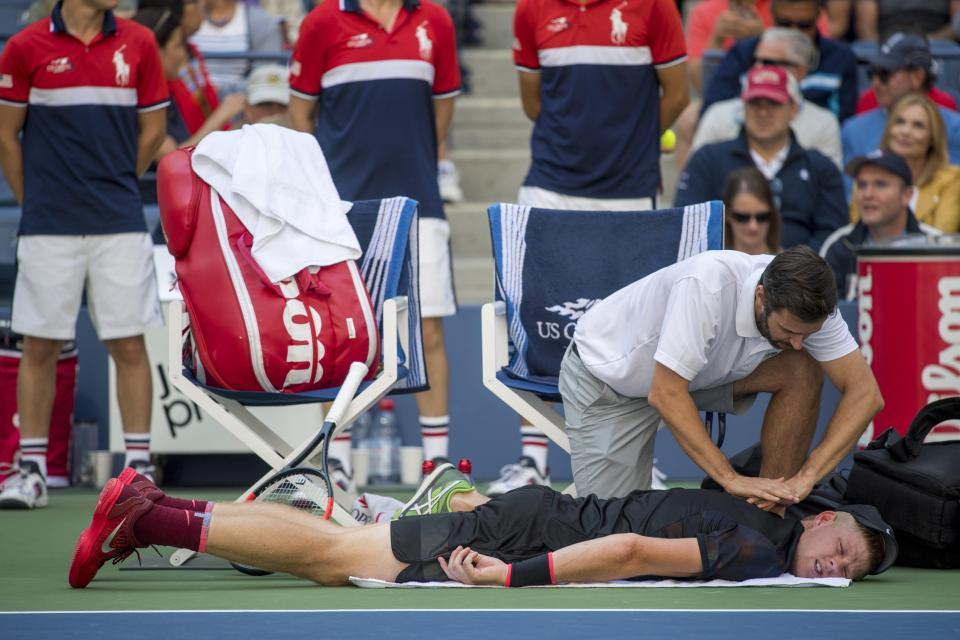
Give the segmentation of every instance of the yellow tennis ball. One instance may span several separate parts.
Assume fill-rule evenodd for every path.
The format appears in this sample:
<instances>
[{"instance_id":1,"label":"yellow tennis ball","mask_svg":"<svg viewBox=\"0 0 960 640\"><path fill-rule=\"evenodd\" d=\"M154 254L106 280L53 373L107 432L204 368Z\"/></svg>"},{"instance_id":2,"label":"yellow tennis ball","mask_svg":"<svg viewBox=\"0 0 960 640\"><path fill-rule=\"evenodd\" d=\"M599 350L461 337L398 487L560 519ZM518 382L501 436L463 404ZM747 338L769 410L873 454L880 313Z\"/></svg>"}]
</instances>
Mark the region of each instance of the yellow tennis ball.
<instances>
[{"instance_id":1,"label":"yellow tennis ball","mask_svg":"<svg viewBox=\"0 0 960 640\"><path fill-rule=\"evenodd\" d=\"M674 150L677 140L676 135L672 129L667 129L662 135L660 139L661 152L670 152Z\"/></svg>"}]
</instances>

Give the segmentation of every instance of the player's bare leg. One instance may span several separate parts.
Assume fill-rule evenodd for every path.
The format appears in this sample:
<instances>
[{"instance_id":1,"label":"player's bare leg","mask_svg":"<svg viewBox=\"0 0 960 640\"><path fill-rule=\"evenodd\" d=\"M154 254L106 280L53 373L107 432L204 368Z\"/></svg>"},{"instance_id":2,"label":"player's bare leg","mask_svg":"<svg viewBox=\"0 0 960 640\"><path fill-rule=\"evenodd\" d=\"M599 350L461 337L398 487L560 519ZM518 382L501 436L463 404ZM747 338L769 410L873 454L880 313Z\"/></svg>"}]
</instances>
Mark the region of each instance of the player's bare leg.
<instances>
[{"instance_id":1,"label":"player's bare leg","mask_svg":"<svg viewBox=\"0 0 960 640\"><path fill-rule=\"evenodd\" d=\"M806 458L816 429L823 378L822 368L806 351L784 351L775 357L768 359L746 378L734 384L734 397L740 397L766 391L772 394L763 422L761 437L763 457L761 476L770 478L791 477L799 470Z\"/></svg>"},{"instance_id":2,"label":"player's bare leg","mask_svg":"<svg viewBox=\"0 0 960 640\"><path fill-rule=\"evenodd\" d=\"M484 496L475 490L467 492L457 493L450 497L450 510L454 512L467 512L472 511L477 507L490 501L490 497Z\"/></svg>"},{"instance_id":3,"label":"player's bare leg","mask_svg":"<svg viewBox=\"0 0 960 640\"><path fill-rule=\"evenodd\" d=\"M128 433L149 433L152 402L152 380L149 360L146 349L144 337L142 335L124 338L105 340L104 344L117 367L117 400L121 415L124 431Z\"/></svg>"},{"instance_id":4,"label":"player's bare leg","mask_svg":"<svg viewBox=\"0 0 960 640\"><path fill-rule=\"evenodd\" d=\"M327 585L347 584L350 575L393 581L406 566L392 555L389 524L344 528L284 505L255 503L245 504L217 503L213 508L205 552L233 561L271 571L288 573Z\"/></svg>"}]
</instances>

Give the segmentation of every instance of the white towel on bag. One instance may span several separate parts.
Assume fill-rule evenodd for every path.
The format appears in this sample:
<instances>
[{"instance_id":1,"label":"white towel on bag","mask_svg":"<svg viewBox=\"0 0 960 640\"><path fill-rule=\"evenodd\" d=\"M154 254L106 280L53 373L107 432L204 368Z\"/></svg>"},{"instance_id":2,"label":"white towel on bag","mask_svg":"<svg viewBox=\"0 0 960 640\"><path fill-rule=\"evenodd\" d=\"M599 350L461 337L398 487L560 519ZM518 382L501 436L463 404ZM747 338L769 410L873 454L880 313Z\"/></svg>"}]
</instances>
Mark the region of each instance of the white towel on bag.
<instances>
[{"instance_id":1,"label":"white towel on bag","mask_svg":"<svg viewBox=\"0 0 960 640\"><path fill-rule=\"evenodd\" d=\"M341 201L322 152L314 136L271 124L245 125L240 131L214 132L205 137L197 147L192 158L193 170L224 199L253 237L252 255L271 281L277 282L291 276L306 267L319 267L361 257L361 248L346 216L352 203Z\"/></svg>"}]
</instances>

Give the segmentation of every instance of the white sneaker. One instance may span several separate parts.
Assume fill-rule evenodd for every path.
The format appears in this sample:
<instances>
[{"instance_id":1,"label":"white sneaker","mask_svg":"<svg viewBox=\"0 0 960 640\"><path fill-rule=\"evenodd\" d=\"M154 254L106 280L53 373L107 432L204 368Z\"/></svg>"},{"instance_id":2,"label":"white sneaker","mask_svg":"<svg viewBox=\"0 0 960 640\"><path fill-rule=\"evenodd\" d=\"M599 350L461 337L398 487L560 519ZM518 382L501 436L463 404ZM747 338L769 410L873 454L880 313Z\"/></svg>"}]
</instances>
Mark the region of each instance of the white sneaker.
<instances>
[{"instance_id":1,"label":"white sneaker","mask_svg":"<svg viewBox=\"0 0 960 640\"><path fill-rule=\"evenodd\" d=\"M330 474L330 479L333 484L344 492L354 496L357 492L357 487L352 474L348 474L340 460L336 458L328 458L328 467Z\"/></svg>"},{"instance_id":2,"label":"white sneaker","mask_svg":"<svg viewBox=\"0 0 960 640\"><path fill-rule=\"evenodd\" d=\"M0 509L25 509L40 508L48 506L48 497L46 484L37 464L30 461L22 461L17 472L6 479L0 487Z\"/></svg>"},{"instance_id":3,"label":"white sneaker","mask_svg":"<svg viewBox=\"0 0 960 640\"><path fill-rule=\"evenodd\" d=\"M438 163L438 184L441 197L444 202L449 203L461 203L464 199L464 195L459 180L459 173L452 161L448 160L440 160Z\"/></svg>"},{"instance_id":4,"label":"white sneaker","mask_svg":"<svg viewBox=\"0 0 960 640\"><path fill-rule=\"evenodd\" d=\"M489 485L485 495L492 497L504 494L513 489L529 485L550 485L549 468L544 475L539 470L534 460L528 456L521 456L517 463L505 465L500 469L501 477Z\"/></svg>"}]
</instances>

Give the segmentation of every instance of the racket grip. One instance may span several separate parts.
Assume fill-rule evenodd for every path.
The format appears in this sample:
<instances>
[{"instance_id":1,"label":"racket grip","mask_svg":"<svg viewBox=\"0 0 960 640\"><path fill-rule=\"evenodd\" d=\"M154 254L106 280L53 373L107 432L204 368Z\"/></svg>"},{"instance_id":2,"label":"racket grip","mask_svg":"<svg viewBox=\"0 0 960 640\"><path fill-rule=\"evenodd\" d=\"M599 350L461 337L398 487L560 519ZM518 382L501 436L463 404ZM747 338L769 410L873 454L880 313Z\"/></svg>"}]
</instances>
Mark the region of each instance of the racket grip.
<instances>
[{"instance_id":1,"label":"racket grip","mask_svg":"<svg viewBox=\"0 0 960 640\"><path fill-rule=\"evenodd\" d=\"M347 408L353 399L360 384L368 372L368 368L364 363L358 362L353 362L350 367L347 375L325 419L326 422L331 422L335 424L340 423Z\"/></svg>"}]
</instances>

